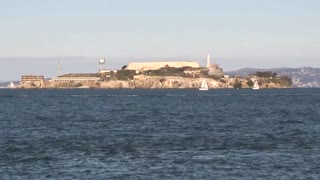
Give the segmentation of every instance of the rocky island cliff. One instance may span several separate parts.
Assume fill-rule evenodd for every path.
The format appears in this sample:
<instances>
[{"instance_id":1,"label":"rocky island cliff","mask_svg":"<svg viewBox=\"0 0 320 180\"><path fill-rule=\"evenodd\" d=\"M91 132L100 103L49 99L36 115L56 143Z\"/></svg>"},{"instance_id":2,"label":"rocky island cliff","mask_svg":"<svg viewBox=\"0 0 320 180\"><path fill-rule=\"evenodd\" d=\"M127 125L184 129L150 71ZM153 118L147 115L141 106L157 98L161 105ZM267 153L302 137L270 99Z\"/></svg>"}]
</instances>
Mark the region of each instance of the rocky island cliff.
<instances>
[{"instance_id":1,"label":"rocky island cliff","mask_svg":"<svg viewBox=\"0 0 320 180\"><path fill-rule=\"evenodd\" d=\"M291 79L285 76L279 76L278 74L270 72L257 72L244 77L238 76L234 76L230 77L224 74L221 68L197 68L183 67L181 68L165 67L155 70L142 71L128 70L124 68L120 69L122 70L87 74L68 74L49 80L44 80L43 82L35 83L25 83L18 86L21 88L98 88L114 89L123 88L131 88L158 89L165 88L163 89L178 88L192 88L196 89L200 87L202 79L205 79L210 89L211 88L252 88L255 80L259 83L260 88L290 88L292 85ZM78 80L82 78L82 81Z\"/></svg>"}]
</instances>

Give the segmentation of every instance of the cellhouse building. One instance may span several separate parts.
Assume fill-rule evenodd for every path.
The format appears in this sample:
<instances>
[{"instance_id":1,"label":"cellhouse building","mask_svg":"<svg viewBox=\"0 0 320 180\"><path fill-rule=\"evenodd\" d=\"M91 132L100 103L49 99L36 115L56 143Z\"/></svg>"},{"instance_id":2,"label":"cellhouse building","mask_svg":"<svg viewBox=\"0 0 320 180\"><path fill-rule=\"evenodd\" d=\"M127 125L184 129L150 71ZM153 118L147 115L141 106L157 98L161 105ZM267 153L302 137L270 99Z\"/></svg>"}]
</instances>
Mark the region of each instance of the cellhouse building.
<instances>
[{"instance_id":1,"label":"cellhouse building","mask_svg":"<svg viewBox=\"0 0 320 180\"><path fill-rule=\"evenodd\" d=\"M199 68L200 66L198 62L190 62L182 61L180 62L133 62L129 63L126 69L129 70L156 70L165 67L173 67L177 68L184 67L188 67Z\"/></svg>"}]
</instances>

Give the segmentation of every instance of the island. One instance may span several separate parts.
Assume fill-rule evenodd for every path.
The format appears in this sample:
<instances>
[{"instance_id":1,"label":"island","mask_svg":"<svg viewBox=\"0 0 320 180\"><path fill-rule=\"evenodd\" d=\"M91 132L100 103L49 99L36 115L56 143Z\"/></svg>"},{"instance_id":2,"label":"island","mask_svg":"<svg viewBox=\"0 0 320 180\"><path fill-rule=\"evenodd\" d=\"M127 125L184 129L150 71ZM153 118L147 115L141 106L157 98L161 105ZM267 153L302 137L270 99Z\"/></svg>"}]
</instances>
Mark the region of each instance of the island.
<instances>
[{"instance_id":1,"label":"island","mask_svg":"<svg viewBox=\"0 0 320 180\"><path fill-rule=\"evenodd\" d=\"M245 76L230 76L224 73L222 68L217 64L210 64L210 56L208 55L206 67L201 67L199 63L194 61L160 62L138 62L136 63L132 62L118 70L112 70L103 68L104 60L102 59L99 60L100 66L99 71L95 73L68 73L49 79L45 79L44 76L26 75L22 76L20 84L15 86L18 88L99 88L112 89L127 88L134 89L136 88L151 89L189 88L198 89L201 85L202 81L205 80L209 88L209 89L226 88L253 88L254 84L258 84L260 88L288 88L292 87L292 80L288 77L279 75L270 71L258 72Z\"/></svg>"}]
</instances>

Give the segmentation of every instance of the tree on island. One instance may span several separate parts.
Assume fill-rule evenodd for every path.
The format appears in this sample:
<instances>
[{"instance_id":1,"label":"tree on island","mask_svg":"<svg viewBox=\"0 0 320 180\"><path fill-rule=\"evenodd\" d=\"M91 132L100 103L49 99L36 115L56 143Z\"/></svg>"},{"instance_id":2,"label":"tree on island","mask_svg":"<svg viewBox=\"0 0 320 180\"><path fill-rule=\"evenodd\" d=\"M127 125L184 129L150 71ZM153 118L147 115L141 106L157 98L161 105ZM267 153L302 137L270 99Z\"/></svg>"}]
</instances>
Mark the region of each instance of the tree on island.
<instances>
[{"instance_id":1,"label":"tree on island","mask_svg":"<svg viewBox=\"0 0 320 180\"><path fill-rule=\"evenodd\" d=\"M236 80L233 84L233 87L236 89L240 89L242 86L242 81L239 81L237 78Z\"/></svg>"},{"instance_id":2,"label":"tree on island","mask_svg":"<svg viewBox=\"0 0 320 180\"><path fill-rule=\"evenodd\" d=\"M251 79L247 79L246 85L247 83L248 87L253 87L254 83Z\"/></svg>"},{"instance_id":3,"label":"tree on island","mask_svg":"<svg viewBox=\"0 0 320 180\"><path fill-rule=\"evenodd\" d=\"M127 67L127 65L123 65L125 66L122 66L121 70L125 70Z\"/></svg>"},{"instance_id":4,"label":"tree on island","mask_svg":"<svg viewBox=\"0 0 320 180\"><path fill-rule=\"evenodd\" d=\"M263 72L257 71L254 75L258 77L267 78L273 77L277 77L277 73L274 73L270 71L267 71Z\"/></svg>"}]
</instances>

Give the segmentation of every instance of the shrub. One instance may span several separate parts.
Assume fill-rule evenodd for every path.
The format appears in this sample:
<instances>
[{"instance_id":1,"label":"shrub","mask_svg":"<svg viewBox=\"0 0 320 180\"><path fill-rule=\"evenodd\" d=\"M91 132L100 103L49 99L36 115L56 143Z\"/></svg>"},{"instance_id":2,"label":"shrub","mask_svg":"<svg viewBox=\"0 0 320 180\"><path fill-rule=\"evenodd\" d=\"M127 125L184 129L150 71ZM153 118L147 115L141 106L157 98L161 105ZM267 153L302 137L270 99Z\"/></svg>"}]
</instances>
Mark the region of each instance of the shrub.
<instances>
[{"instance_id":1,"label":"shrub","mask_svg":"<svg viewBox=\"0 0 320 180\"><path fill-rule=\"evenodd\" d=\"M242 82L237 80L233 83L233 87L236 89L240 89L242 86Z\"/></svg>"},{"instance_id":2,"label":"shrub","mask_svg":"<svg viewBox=\"0 0 320 180\"><path fill-rule=\"evenodd\" d=\"M134 75L135 75L135 70L120 70L118 71L117 71L116 75L116 79L121 80L132 80Z\"/></svg>"},{"instance_id":3,"label":"shrub","mask_svg":"<svg viewBox=\"0 0 320 180\"><path fill-rule=\"evenodd\" d=\"M121 70L125 70L127 67L127 65L123 65L125 66L122 66Z\"/></svg>"},{"instance_id":4,"label":"shrub","mask_svg":"<svg viewBox=\"0 0 320 180\"><path fill-rule=\"evenodd\" d=\"M246 83L249 87L253 87L254 83L251 79L248 79Z\"/></svg>"},{"instance_id":5,"label":"shrub","mask_svg":"<svg viewBox=\"0 0 320 180\"><path fill-rule=\"evenodd\" d=\"M223 79L218 80L222 83L226 83L227 82Z\"/></svg>"},{"instance_id":6,"label":"shrub","mask_svg":"<svg viewBox=\"0 0 320 180\"><path fill-rule=\"evenodd\" d=\"M274 73L270 71L261 72L257 71L254 75L259 77L268 78L273 77L277 77L277 73Z\"/></svg>"},{"instance_id":7,"label":"shrub","mask_svg":"<svg viewBox=\"0 0 320 180\"><path fill-rule=\"evenodd\" d=\"M184 77L186 76L184 72L187 68L190 68L188 67L184 67L178 68L166 66L166 67L161 68L157 70L149 70L144 72L145 75L154 76L179 76Z\"/></svg>"},{"instance_id":8,"label":"shrub","mask_svg":"<svg viewBox=\"0 0 320 180\"><path fill-rule=\"evenodd\" d=\"M84 84L81 83L77 83L72 87L80 87Z\"/></svg>"},{"instance_id":9,"label":"shrub","mask_svg":"<svg viewBox=\"0 0 320 180\"><path fill-rule=\"evenodd\" d=\"M165 78L161 78L159 81L162 83L166 81L166 79Z\"/></svg>"},{"instance_id":10,"label":"shrub","mask_svg":"<svg viewBox=\"0 0 320 180\"><path fill-rule=\"evenodd\" d=\"M281 76L280 78L279 76L279 81L280 83L290 87L292 86L292 79L286 76Z\"/></svg>"},{"instance_id":11,"label":"shrub","mask_svg":"<svg viewBox=\"0 0 320 180\"><path fill-rule=\"evenodd\" d=\"M218 80L222 77L218 76L212 75L206 77L211 78L215 80Z\"/></svg>"}]
</instances>

